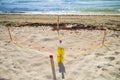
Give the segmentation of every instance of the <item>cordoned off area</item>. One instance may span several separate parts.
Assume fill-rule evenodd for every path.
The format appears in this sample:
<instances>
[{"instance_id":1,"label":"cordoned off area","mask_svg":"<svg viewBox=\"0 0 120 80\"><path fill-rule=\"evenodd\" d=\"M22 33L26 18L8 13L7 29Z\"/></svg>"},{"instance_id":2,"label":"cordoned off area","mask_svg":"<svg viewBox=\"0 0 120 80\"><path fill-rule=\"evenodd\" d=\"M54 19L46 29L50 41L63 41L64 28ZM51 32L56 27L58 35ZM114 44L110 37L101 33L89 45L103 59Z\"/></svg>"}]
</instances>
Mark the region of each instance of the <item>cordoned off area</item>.
<instances>
[{"instance_id":1,"label":"cordoned off area","mask_svg":"<svg viewBox=\"0 0 120 80\"><path fill-rule=\"evenodd\" d=\"M63 40L62 47L65 48L65 56L69 58L65 58L65 60L66 62L75 58L79 57L81 57L79 56L83 54L83 55L93 51L97 49L99 49L99 48L104 46L103 44L103 40L105 37L110 35L114 33L113 31L109 30L107 30L106 34L108 35L104 36L104 30L93 30L95 31L87 30L60 30L60 38ZM13 39L13 41L18 42L16 43L23 45L21 46L26 46L30 48L32 48L38 51L48 52L49 53L48 56L51 53L55 55L56 57L60 55L59 54L57 55L58 52L60 52L59 50L57 53L57 49L59 46L59 41L58 43L59 38L56 31L53 31L53 28L49 26L45 26L33 27L26 26L24 27L12 27L10 28ZM106 37L105 42L107 41L111 41L112 39L108 40Z\"/></svg>"}]
</instances>

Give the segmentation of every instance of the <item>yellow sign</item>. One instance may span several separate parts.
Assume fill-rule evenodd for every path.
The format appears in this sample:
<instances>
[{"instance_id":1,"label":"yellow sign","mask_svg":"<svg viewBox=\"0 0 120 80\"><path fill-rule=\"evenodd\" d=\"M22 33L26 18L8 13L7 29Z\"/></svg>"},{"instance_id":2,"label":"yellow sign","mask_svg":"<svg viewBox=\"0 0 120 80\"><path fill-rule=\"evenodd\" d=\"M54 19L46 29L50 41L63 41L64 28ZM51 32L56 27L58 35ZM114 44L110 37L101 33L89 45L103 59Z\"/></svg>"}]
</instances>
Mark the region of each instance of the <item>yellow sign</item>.
<instances>
[{"instance_id":1,"label":"yellow sign","mask_svg":"<svg viewBox=\"0 0 120 80\"><path fill-rule=\"evenodd\" d=\"M58 63L64 63L64 48L62 47L58 47L58 52L57 59Z\"/></svg>"}]
</instances>

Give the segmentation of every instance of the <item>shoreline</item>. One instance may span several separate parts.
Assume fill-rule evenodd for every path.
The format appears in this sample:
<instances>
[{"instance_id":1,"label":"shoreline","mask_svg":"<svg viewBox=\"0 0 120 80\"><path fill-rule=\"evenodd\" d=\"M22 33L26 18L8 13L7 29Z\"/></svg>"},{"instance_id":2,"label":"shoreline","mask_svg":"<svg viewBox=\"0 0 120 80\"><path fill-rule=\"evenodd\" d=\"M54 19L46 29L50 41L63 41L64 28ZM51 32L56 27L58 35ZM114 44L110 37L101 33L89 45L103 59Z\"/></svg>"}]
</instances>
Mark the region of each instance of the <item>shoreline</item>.
<instances>
[{"instance_id":1,"label":"shoreline","mask_svg":"<svg viewBox=\"0 0 120 80\"><path fill-rule=\"evenodd\" d=\"M50 12L46 13L38 12L19 12L21 13L17 12L19 13L0 13L0 15L7 14L14 14L27 15L74 15L72 16L76 15L80 16L78 15L99 15L97 16L102 15L120 15L120 13L119 12L115 13L109 12L110 13L102 12L70 12L72 13L66 12L67 13L63 12Z\"/></svg>"}]
</instances>

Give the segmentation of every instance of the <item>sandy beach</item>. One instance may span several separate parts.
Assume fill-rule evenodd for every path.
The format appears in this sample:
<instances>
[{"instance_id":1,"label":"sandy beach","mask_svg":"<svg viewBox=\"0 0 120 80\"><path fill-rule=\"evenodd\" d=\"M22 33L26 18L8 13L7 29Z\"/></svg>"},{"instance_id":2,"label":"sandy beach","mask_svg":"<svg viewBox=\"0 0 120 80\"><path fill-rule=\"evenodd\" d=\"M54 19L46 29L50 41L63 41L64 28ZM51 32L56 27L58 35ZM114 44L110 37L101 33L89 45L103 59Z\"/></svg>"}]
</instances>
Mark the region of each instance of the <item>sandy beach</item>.
<instances>
[{"instance_id":1,"label":"sandy beach","mask_svg":"<svg viewBox=\"0 0 120 80\"><path fill-rule=\"evenodd\" d=\"M53 80L51 67L49 55L53 55L55 64L55 68L57 80L120 80L120 16L118 15L59 15L59 21L60 25L59 36L56 30L57 22L58 15L45 15L33 14L35 15L29 14L0 14L0 80ZM58 46L62 46L65 50L64 61L64 65L63 65L65 69L64 74L64 79L62 79L62 75L59 71L59 67L57 61L57 52ZM10 27L10 29L12 37L12 41L10 41L9 33L8 31L8 27ZM105 33L106 31L105 41L103 46L102 44ZM60 45L59 40L63 40L61 44Z\"/></svg>"}]
</instances>

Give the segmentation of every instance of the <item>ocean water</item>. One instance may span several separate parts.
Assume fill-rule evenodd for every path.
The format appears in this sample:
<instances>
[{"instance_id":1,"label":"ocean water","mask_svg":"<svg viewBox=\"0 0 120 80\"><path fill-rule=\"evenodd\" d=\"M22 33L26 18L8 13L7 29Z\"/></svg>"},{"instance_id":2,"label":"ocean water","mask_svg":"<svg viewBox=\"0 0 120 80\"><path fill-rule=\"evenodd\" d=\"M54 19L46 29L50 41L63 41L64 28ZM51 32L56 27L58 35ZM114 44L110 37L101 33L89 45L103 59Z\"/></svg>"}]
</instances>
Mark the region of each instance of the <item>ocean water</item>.
<instances>
[{"instance_id":1,"label":"ocean water","mask_svg":"<svg viewBox=\"0 0 120 80\"><path fill-rule=\"evenodd\" d=\"M113 12L113 13L115 12L120 13L120 0L0 0L0 13L73 13L88 12Z\"/></svg>"}]
</instances>

